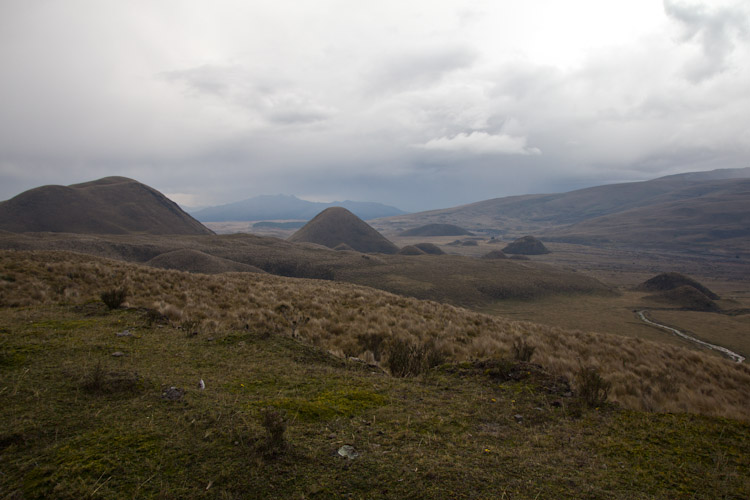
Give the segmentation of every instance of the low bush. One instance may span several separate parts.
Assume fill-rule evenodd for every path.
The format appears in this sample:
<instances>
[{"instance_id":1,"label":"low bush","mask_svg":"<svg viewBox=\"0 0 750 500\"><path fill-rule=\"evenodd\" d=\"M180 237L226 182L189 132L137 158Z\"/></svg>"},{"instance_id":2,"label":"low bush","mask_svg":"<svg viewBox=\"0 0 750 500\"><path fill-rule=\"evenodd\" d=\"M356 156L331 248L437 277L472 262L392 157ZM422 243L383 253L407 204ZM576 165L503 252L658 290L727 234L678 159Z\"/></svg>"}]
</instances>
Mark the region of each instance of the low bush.
<instances>
[{"instance_id":1,"label":"low bush","mask_svg":"<svg viewBox=\"0 0 750 500\"><path fill-rule=\"evenodd\" d=\"M389 345L389 352L386 365L392 376L400 377L415 376L420 374L428 369L443 363L445 359L444 355L435 345L434 341L429 341L425 343L419 343L402 339L396 339Z\"/></svg>"},{"instance_id":2,"label":"low bush","mask_svg":"<svg viewBox=\"0 0 750 500\"><path fill-rule=\"evenodd\" d=\"M84 391L93 394L129 394L133 395L140 392L144 389L144 385L137 373L106 370L102 363L98 362L85 373L82 378L81 385Z\"/></svg>"},{"instance_id":3,"label":"low bush","mask_svg":"<svg viewBox=\"0 0 750 500\"><path fill-rule=\"evenodd\" d=\"M580 399L589 407L597 407L602 405L607 400L609 391L611 384L602 378L597 369L592 367L586 367L582 366L576 374L577 388Z\"/></svg>"},{"instance_id":4,"label":"low bush","mask_svg":"<svg viewBox=\"0 0 750 500\"><path fill-rule=\"evenodd\" d=\"M288 447L288 442L286 441L285 434L287 427L287 421L286 417L282 411L272 407L266 407L261 412L261 423L266 432L265 438L262 444L262 450L266 456L272 457L282 454Z\"/></svg>"},{"instance_id":5,"label":"low bush","mask_svg":"<svg viewBox=\"0 0 750 500\"><path fill-rule=\"evenodd\" d=\"M530 344L524 340L514 341L512 348L514 359L518 361L529 362L531 359L536 349L536 347Z\"/></svg>"},{"instance_id":6,"label":"low bush","mask_svg":"<svg viewBox=\"0 0 750 500\"><path fill-rule=\"evenodd\" d=\"M123 304L128 294L127 288L123 287L112 289L105 291L100 294L100 297L103 303L107 306L109 310L117 309Z\"/></svg>"}]
</instances>

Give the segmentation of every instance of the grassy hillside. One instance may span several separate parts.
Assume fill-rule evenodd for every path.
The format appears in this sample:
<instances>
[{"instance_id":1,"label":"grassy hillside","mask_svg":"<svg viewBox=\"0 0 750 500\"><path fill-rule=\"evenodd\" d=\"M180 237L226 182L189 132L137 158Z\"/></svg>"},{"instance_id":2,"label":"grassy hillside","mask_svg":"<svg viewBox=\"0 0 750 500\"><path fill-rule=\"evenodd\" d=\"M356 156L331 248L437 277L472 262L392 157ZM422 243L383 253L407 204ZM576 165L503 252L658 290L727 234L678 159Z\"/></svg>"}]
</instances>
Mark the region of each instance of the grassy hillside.
<instances>
[{"instance_id":1,"label":"grassy hillside","mask_svg":"<svg viewBox=\"0 0 750 500\"><path fill-rule=\"evenodd\" d=\"M648 413L605 404L589 408L581 398L581 383L571 376L572 388L559 376L576 374L580 365L595 366L612 385L611 398L631 408L639 404L622 390L631 387L639 398L667 398L684 409L709 414L748 416L748 368L678 349L515 322L345 284L299 280L257 274L193 275L59 252L1 252L0 257L0 390L5 402L0 408L0 493L9 498L602 498L618 499L685 498L746 498L750 493L750 427L747 422L692 414ZM381 346L381 365L386 367L398 339L431 343L443 353L444 363L411 378L392 377L377 366L341 356ZM101 290L126 284L129 308L108 310L99 298ZM531 364L512 360L512 342L521 339L536 345ZM351 460L338 454L346 444L358 455Z\"/></svg>"},{"instance_id":2,"label":"grassy hillside","mask_svg":"<svg viewBox=\"0 0 750 500\"><path fill-rule=\"evenodd\" d=\"M742 252L750 243L750 235L747 230L750 198L750 169L731 170L674 175L649 181L598 186L565 193L516 196L493 199L457 207L381 219L370 223L387 236L397 235L400 231L428 224L455 224L473 231L504 235L506 239L532 234L563 241L671 248L690 250L697 246L703 249L718 246Z\"/></svg>"},{"instance_id":3,"label":"grassy hillside","mask_svg":"<svg viewBox=\"0 0 750 500\"><path fill-rule=\"evenodd\" d=\"M655 247L667 247L700 248L711 246L720 251L746 253L750 237L750 180L740 179L693 187L682 191L691 193L691 198L666 201L584 221L562 229L551 231L546 236L569 241L600 241L625 244L642 248Z\"/></svg>"},{"instance_id":4,"label":"grassy hillside","mask_svg":"<svg viewBox=\"0 0 750 500\"><path fill-rule=\"evenodd\" d=\"M73 251L141 263L152 263L158 267L205 272L243 270L242 266L253 266L269 273L293 277L324 279L361 284L392 292L424 299L438 300L464 306L475 306L502 298L530 298L559 293L571 294L582 293L590 294L611 293L608 287L596 280L580 274L548 266L516 262L495 262L464 257L443 255L404 256L394 255L364 255L357 252L337 252L315 245L295 244L273 238L244 235L159 237L155 236L102 236L50 234L32 235L0 235L0 248L25 250L46 249Z\"/></svg>"}]
</instances>

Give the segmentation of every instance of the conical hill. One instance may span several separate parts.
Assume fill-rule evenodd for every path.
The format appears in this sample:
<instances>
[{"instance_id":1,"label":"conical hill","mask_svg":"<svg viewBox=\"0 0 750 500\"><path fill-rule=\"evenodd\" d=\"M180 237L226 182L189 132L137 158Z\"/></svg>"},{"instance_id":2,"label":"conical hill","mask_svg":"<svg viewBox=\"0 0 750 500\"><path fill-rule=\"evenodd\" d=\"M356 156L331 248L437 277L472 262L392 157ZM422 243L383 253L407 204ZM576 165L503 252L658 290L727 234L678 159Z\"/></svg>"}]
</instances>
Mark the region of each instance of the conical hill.
<instances>
[{"instance_id":1,"label":"conical hill","mask_svg":"<svg viewBox=\"0 0 750 500\"><path fill-rule=\"evenodd\" d=\"M343 243L355 250L364 253L380 253L393 254L400 250L396 246L377 231L348 210L341 207L332 207L324 210L291 236L288 241L297 242L304 242L320 244L330 248L334 248Z\"/></svg>"}]
</instances>

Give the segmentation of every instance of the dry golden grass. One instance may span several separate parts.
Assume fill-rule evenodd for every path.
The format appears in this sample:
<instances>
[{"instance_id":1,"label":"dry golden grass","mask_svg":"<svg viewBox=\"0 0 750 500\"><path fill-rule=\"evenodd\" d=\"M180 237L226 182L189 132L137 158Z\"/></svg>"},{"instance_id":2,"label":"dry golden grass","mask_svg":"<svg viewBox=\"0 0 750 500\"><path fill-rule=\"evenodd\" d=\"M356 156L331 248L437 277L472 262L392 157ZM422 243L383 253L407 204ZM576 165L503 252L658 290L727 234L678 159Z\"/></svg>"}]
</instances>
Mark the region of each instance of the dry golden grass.
<instances>
[{"instance_id":1,"label":"dry golden grass","mask_svg":"<svg viewBox=\"0 0 750 500\"><path fill-rule=\"evenodd\" d=\"M510 355L514 342L524 340L536 348L532 361L570 379L583 366L596 366L611 385L610 398L628 408L662 411L682 411L744 419L750 414L750 370L747 366L677 347L602 333L573 331L482 314L443 304L403 297L355 285L245 273L204 275L162 270L66 252L28 252L0 251L0 306L5 307L26 307L41 304L68 303L79 304L99 300L100 292L123 285L129 289L128 306L155 309L176 324L188 322L202 333L219 338L241 329L262 333L295 335L342 356L355 356L382 362L387 359L389 346L398 339L419 343L431 342L448 359L457 361Z\"/></svg>"}]
</instances>

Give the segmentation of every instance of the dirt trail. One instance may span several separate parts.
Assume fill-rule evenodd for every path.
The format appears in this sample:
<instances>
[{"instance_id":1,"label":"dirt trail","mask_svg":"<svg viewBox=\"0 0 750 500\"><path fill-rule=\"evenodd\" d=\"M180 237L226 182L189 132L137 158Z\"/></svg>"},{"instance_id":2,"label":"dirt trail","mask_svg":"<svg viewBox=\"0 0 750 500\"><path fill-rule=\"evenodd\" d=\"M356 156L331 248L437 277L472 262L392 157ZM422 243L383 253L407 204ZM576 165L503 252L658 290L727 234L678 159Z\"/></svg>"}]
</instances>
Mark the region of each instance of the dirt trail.
<instances>
[{"instance_id":1,"label":"dirt trail","mask_svg":"<svg viewBox=\"0 0 750 500\"><path fill-rule=\"evenodd\" d=\"M650 325L666 330L679 336L680 337L703 346L720 352L734 361L741 364L745 359L745 357L726 348L703 341L693 337L681 331L671 327L657 323L647 318L645 309L637 312L637 314L641 320Z\"/></svg>"}]
</instances>

